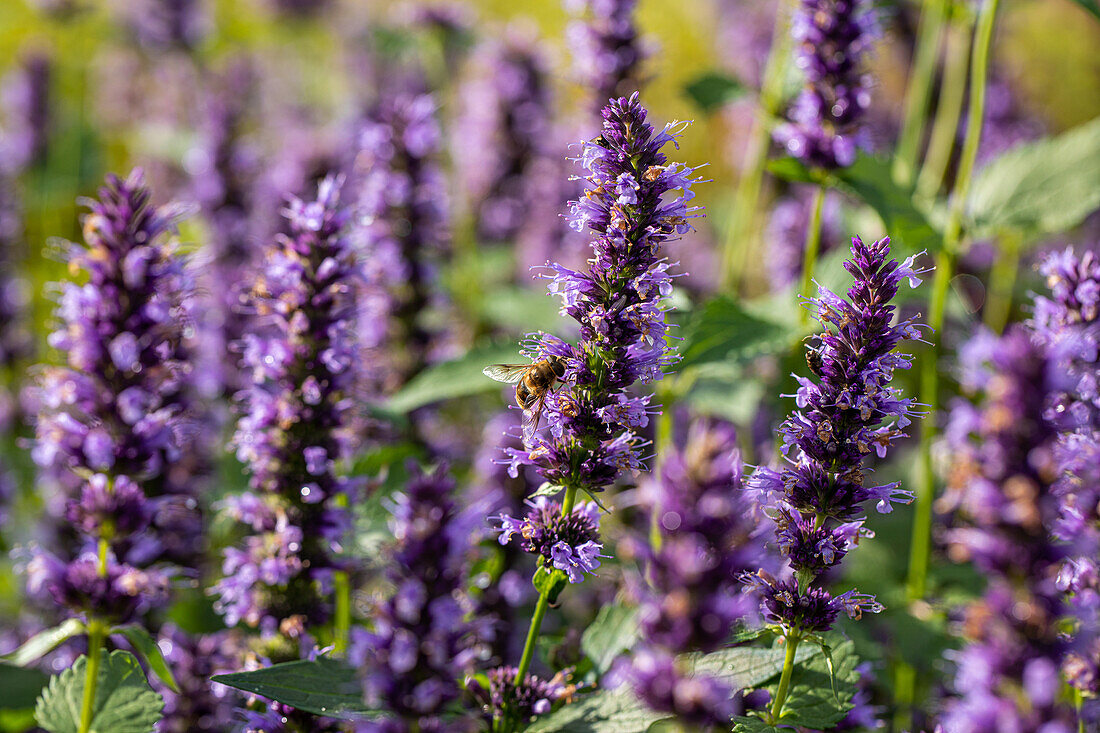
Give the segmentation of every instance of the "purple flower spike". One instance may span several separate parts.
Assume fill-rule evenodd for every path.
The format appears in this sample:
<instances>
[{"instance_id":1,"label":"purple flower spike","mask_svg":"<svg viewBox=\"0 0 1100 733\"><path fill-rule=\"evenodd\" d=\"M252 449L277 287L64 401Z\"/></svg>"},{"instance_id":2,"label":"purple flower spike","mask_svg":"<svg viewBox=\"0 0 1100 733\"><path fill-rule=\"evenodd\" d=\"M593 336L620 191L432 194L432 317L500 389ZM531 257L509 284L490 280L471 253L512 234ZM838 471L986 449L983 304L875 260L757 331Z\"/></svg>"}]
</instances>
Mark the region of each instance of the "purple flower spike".
<instances>
[{"instance_id":1,"label":"purple flower spike","mask_svg":"<svg viewBox=\"0 0 1100 733\"><path fill-rule=\"evenodd\" d=\"M461 512L454 500L455 484L441 468L430 474L415 473L394 506L391 528L397 544L388 578L396 589L393 596L374 607L374 630L354 638L349 656L363 671L365 696L371 704L381 706L402 721L418 721L420 730L469 730L469 720L450 721L445 728L440 716L462 694L458 682L471 672L479 653L483 631L478 622L465 620L470 604L464 593L468 581L466 555L478 535L476 528L481 507L475 505ZM378 730L407 730L403 727Z\"/></svg>"},{"instance_id":2,"label":"purple flower spike","mask_svg":"<svg viewBox=\"0 0 1100 733\"><path fill-rule=\"evenodd\" d=\"M829 169L850 166L855 160L857 141L853 128L870 103L869 82L860 68L863 57L875 33L875 21L864 0L803 0L792 21L792 32L798 45L797 63L805 75L807 84L789 111L790 122L777 128L775 136L791 155L813 166Z\"/></svg>"},{"instance_id":3,"label":"purple flower spike","mask_svg":"<svg viewBox=\"0 0 1100 733\"><path fill-rule=\"evenodd\" d=\"M764 498L777 525L776 541L799 580L774 581L768 573L744 575L745 580L762 592L765 617L789 630L823 631L829 629L840 611L854 617L883 608L870 597L849 592L836 597L811 584L828 568L837 565L863 534L864 505L873 501L880 512L890 512L894 502L908 503L913 496L896 485L866 486L862 460L873 452L881 459L918 414L913 400L901 398L890 384L894 370L910 368L910 358L894 351L901 342L921 338L914 318L894 323L894 306L890 304L903 281L916 287L925 271L915 267L912 257L901 263L889 259L889 238L866 245L856 236L852 241L852 256L844 265L855 280L845 299L823 288L809 302L824 330L809 347L806 358L812 377L798 377L799 387L794 396L797 408L782 425L783 453L789 465L778 471L764 467L758 468L746 483Z\"/></svg>"},{"instance_id":4,"label":"purple flower spike","mask_svg":"<svg viewBox=\"0 0 1100 733\"><path fill-rule=\"evenodd\" d=\"M570 203L570 225L592 237L593 257L584 273L553 263L548 265L549 290L561 299L561 314L572 317L580 325L580 342L574 346L546 333L532 334L526 348L535 359L556 357L564 361L566 387L547 397L543 421L547 430L526 435L524 449L507 448L512 475L517 475L522 464L533 465L544 478L555 485L599 493L623 472L641 469L643 444L636 431L647 424L653 411L648 398L627 391L636 381L653 382L676 360L667 342L664 302L671 292L671 275L661 247L690 229L689 219L700 215L699 207L690 205L695 168L668 162L661 150L678 132L670 125L657 132L646 121L647 113L635 96L612 100L604 110L602 135L583 144L580 159L587 172L584 197ZM620 203L625 185L637 203Z\"/></svg>"},{"instance_id":5,"label":"purple flower spike","mask_svg":"<svg viewBox=\"0 0 1100 733\"><path fill-rule=\"evenodd\" d=\"M84 219L84 245L70 244L66 251L71 271L87 281L61 283L57 311L58 328L50 335L50 344L62 354L63 366L44 367L34 395L38 410L33 456L48 482L63 492L66 516L79 534L79 548L94 549L100 540L106 541L112 558L105 577L98 577L94 561L77 557L66 571L57 568L49 585L57 603L74 603L73 610L83 612L102 604L102 612L129 617L167 599L167 582L161 572L148 570L154 563L196 564L203 553L201 523L196 495L209 462L208 446L201 440L206 415L195 390L192 277L169 235L179 210L150 206L151 193L137 170L127 180L110 177ZM43 558L38 570L55 563Z\"/></svg>"},{"instance_id":6,"label":"purple flower spike","mask_svg":"<svg viewBox=\"0 0 1100 733\"><path fill-rule=\"evenodd\" d=\"M979 730L1068 731L1077 729L1074 709L1059 692L1058 666L1065 661L1069 680L1078 682L1071 646L1058 627L1067 610L1064 592L1058 586L1058 573L1068 548L1055 544L1048 531L1056 524L1060 506L1052 483L1058 475L1055 429L1044 417L1046 396L1058 370L1040 345L1023 328L1012 328L1002 338L980 333L959 354L968 376L963 385L977 394L976 404L961 399L953 405L943 441L948 461L948 485L939 507L951 513L952 524L945 533L948 557L957 562L972 560L987 580L983 597L965 608L961 626L966 645L951 657L955 664L953 695L946 701L940 722L945 733Z\"/></svg>"},{"instance_id":7,"label":"purple flower spike","mask_svg":"<svg viewBox=\"0 0 1100 733\"><path fill-rule=\"evenodd\" d=\"M604 104L604 100L625 96L640 84L640 68L646 55L634 18L637 0L566 0L566 5L581 13L587 12L587 17L573 21L567 29L569 44L574 53L574 66L586 87L591 90L597 106Z\"/></svg>"},{"instance_id":8,"label":"purple flower spike","mask_svg":"<svg viewBox=\"0 0 1100 733\"><path fill-rule=\"evenodd\" d=\"M528 673L521 683L517 683L517 667L504 666L489 670L487 674L490 688L486 691L476 680L469 683L475 697L485 708L489 722L501 720L509 713L524 724L537 716L546 714L560 701L569 702L577 689L577 685L569 683L570 670L563 670L547 680Z\"/></svg>"},{"instance_id":9,"label":"purple flower spike","mask_svg":"<svg viewBox=\"0 0 1100 733\"><path fill-rule=\"evenodd\" d=\"M319 184L316 201L291 200L284 212L290 233L278 237L248 298L258 327L243 341L243 362L252 384L241 396L243 410L234 439L238 457L250 467L253 496L238 498L231 507L231 515L254 531L241 548L228 548L223 565L224 577L215 588L219 608L231 625L240 621L272 633L286 617L296 616L311 624L325 620L331 612L324 591L334 571L343 567L341 547L349 522L347 510L337 500L354 489L354 482L336 475L334 462L347 456L354 444L353 399L359 386L360 370L355 338L357 293L360 271L353 248L344 231L350 212L338 204L342 179L329 177Z\"/></svg>"},{"instance_id":10,"label":"purple flower spike","mask_svg":"<svg viewBox=\"0 0 1100 733\"><path fill-rule=\"evenodd\" d=\"M764 565L774 567L777 563L765 554L769 529L754 495L741 487L743 469L734 430L726 424L693 423L684 446L665 455L660 475L643 483L639 493L652 523L656 518L663 535L659 548L639 539L631 545L642 562L644 578L634 578L634 594L639 600L643 649L634 659L630 677L636 693L653 709L706 725L728 720L740 708L728 686L706 675L692 675L675 664L674 655L690 652L713 652L726 642L735 626L755 617L757 603L738 578Z\"/></svg>"},{"instance_id":11,"label":"purple flower spike","mask_svg":"<svg viewBox=\"0 0 1100 733\"><path fill-rule=\"evenodd\" d=\"M599 541L599 511L597 505L590 502L577 505L568 516L562 516L560 503L552 501L545 497L537 497L530 505L532 509L525 518L519 519L504 515L497 517L501 523L499 540L502 545L508 543L517 534L521 537L519 545L523 550L541 557L551 566L564 571L572 583L582 582L585 573L594 574L600 563L602 545Z\"/></svg>"}]
</instances>

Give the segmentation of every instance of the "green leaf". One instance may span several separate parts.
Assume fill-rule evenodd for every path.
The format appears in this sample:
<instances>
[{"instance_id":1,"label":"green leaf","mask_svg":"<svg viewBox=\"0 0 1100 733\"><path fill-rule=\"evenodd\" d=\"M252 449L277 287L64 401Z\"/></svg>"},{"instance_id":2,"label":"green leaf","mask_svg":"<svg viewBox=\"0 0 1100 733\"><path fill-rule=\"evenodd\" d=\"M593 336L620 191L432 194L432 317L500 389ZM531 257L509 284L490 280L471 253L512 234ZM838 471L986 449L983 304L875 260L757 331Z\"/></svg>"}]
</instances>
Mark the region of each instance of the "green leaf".
<instances>
[{"instance_id":1,"label":"green leaf","mask_svg":"<svg viewBox=\"0 0 1100 733\"><path fill-rule=\"evenodd\" d=\"M37 660L70 638L84 633L86 628L83 622L77 619L70 619L57 626L41 632L32 637L16 650L4 656L3 660L16 666L25 666Z\"/></svg>"},{"instance_id":2,"label":"green leaf","mask_svg":"<svg viewBox=\"0 0 1100 733\"><path fill-rule=\"evenodd\" d=\"M858 659L854 652L854 644L848 639L834 645L828 657L809 645L799 646L799 655L805 647L813 653L808 660L796 664L791 680L791 688L778 722L785 725L795 725L815 729L827 729L837 724L852 707L850 702L856 691L859 674L855 669ZM835 678L837 691L834 693L830 678ZM830 675L829 666L833 667L835 675Z\"/></svg>"},{"instance_id":3,"label":"green leaf","mask_svg":"<svg viewBox=\"0 0 1100 733\"><path fill-rule=\"evenodd\" d=\"M253 671L216 675L211 680L279 702L316 715L349 720L370 716L373 712L364 702L361 684L354 669L341 661L326 657L321 657L315 660L302 660L278 664Z\"/></svg>"},{"instance_id":4,"label":"green leaf","mask_svg":"<svg viewBox=\"0 0 1100 733\"><path fill-rule=\"evenodd\" d=\"M770 629L765 627L755 629L741 630L733 635L729 641L733 644L737 644L757 639L766 634L772 633Z\"/></svg>"},{"instance_id":5,"label":"green leaf","mask_svg":"<svg viewBox=\"0 0 1100 733\"><path fill-rule=\"evenodd\" d=\"M748 90L741 81L721 71L711 71L702 74L684 86L684 90L687 95L703 112L708 114L745 95Z\"/></svg>"},{"instance_id":6,"label":"green leaf","mask_svg":"<svg viewBox=\"0 0 1100 733\"><path fill-rule=\"evenodd\" d=\"M561 492L564 487L548 482L543 482L536 491L529 495L528 499L542 496L552 496Z\"/></svg>"},{"instance_id":7,"label":"green leaf","mask_svg":"<svg viewBox=\"0 0 1100 733\"><path fill-rule=\"evenodd\" d=\"M152 690L136 658L124 650L102 655L98 676L90 730L93 733L150 733L160 719L164 703L160 695ZM82 655L73 666L51 679L48 686L39 698L35 713L38 724L52 733L77 733L87 673L88 657Z\"/></svg>"},{"instance_id":8,"label":"green leaf","mask_svg":"<svg viewBox=\"0 0 1100 733\"><path fill-rule=\"evenodd\" d=\"M818 183L824 180L829 184L863 201L877 213L891 239L893 253L900 257L924 250L935 253L942 245L942 237L925 214L916 207L911 190L899 187L893 182L890 160L860 152L852 166L825 174L808 168L797 159L785 158L769 162L768 169L776 176L793 182Z\"/></svg>"},{"instance_id":9,"label":"green leaf","mask_svg":"<svg viewBox=\"0 0 1100 733\"><path fill-rule=\"evenodd\" d=\"M550 297L545 289L534 290L529 288L504 287L487 292L479 300L480 315L488 322L504 330L523 333L539 330L553 331L560 328L562 323L557 299Z\"/></svg>"},{"instance_id":10,"label":"green leaf","mask_svg":"<svg viewBox=\"0 0 1100 733\"><path fill-rule=\"evenodd\" d=\"M147 630L135 623L113 628L110 633L123 635L142 659L147 663L151 671L166 685L175 692L180 692L179 688L159 646Z\"/></svg>"},{"instance_id":11,"label":"green leaf","mask_svg":"<svg viewBox=\"0 0 1100 733\"><path fill-rule=\"evenodd\" d=\"M562 570L555 568L549 570L544 566L539 566L536 571L533 577L533 584L535 588L540 594L547 593L550 604L556 603L558 596L568 583L568 578Z\"/></svg>"},{"instance_id":12,"label":"green leaf","mask_svg":"<svg viewBox=\"0 0 1100 733\"><path fill-rule=\"evenodd\" d=\"M49 680L49 676L41 671L0 663L0 689L3 693L0 697L0 709L15 710L32 709L35 705L35 701Z\"/></svg>"},{"instance_id":13,"label":"green leaf","mask_svg":"<svg viewBox=\"0 0 1100 733\"><path fill-rule=\"evenodd\" d=\"M621 653L631 647L638 636L637 609L621 605L610 605L602 607L597 617L581 636L581 649L592 662L597 672L601 675L609 669L613 661Z\"/></svg>"},{"instance_id":14,"label":"green leaf","mask_svg":"<svg viewBox=\"0 0 1100 733\"><path fill-rule=\"evenodd\" d=\"M459 397L502 391L502 385L481 373L484 367L494 363L521 363L525 360L519 354L519 345L513 341L488 343L474 348L457 359L433 365L416 376L391 398L386 407L391 411L402 414L430 404Z\"/></svg>"},{"instance_id":15,"label":"green leaf","mask_svg":"<svg viewBox=\"0 0 1100 733\"><path fill-rule=\"evenodd\" d=\"M777 733L778 729L766 723L759 718L744 716L740 716L734 719L734 733Z\"/></svg>"},{"instance_id":16,"label":"green leaf","mask_svg":"<svg viewBox=\"0 0 1100 733\"><path fill-rule=\"evenodd\" d=\"M547 715L538 717L530 726L525 729L525 733L643 733L656 722L670 716L652 711L640 700L636 698L626 689L619 688L614 690L601 690L560 708Z\"/></svg>"},{"instance_id":17,"label":"green leaf","mask_svg":"<svg viewBox=\"0 0 1100 733\"><path fill-rule=\"evenodd\" d=\"M794 335L788 326L751 314L738 301L728 296L722 295L708 301L694 312L683 330L684 342L680 351L681 359L677 367L681 370L710 363L741 364L760 354L786 347Z\"/></svg>"},{"instance_id":18,"label":"green leaf","mask_svg":"<svg viewBox=\"0 0 1100 733\"><path fill-rule=\"evenodd\" d=\"M1091 14L1097 19L1100 20L1100 3L1095 0L1072 0L1077 4Z\"/></svg>"},{"instance_id":19,"label":"green leaf","mask_svg":"<svg viewBox=\"0 0 1100 733\"><path fill-rule=\"evenodd\" d=\"M708 654L690 654L680 657L686 662L689 673L704 674L724 681L732 687L740 689L759 687L782 672L785 655L784 647L775 646L770 648L748 647L732 647ZM815 650L801 646L796 653L796 662L810 658Z\"/></svg>"},{"instance_id":20,"label":"green leaf","mask_svg":"<svg viewBox=\"0 0 1100 733\"><path fill-rule=\"evenodd\" d=\"M969 206L972 236L989 236L1004 230L1014 230L1031 237L1070 230L1100 206L1100 117L1091 121L1053 138L1047 138L1011 149L986 166L976 177L971 187Z\"/></svg>"}]
</instances>

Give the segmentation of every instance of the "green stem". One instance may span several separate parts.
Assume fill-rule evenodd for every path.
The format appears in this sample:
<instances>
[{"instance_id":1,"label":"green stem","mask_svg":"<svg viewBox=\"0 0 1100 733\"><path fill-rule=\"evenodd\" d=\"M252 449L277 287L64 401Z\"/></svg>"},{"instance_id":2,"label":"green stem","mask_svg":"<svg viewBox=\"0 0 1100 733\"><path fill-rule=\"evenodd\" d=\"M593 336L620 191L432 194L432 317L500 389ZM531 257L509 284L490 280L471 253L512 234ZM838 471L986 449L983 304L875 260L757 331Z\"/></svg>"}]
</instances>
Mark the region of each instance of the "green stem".
<instances>
[{"instance_id":1,"label":"green stem","mask_svg":"<svg viewBox=\"0 0 1100 733\"><path fill-rule=\"evenodd\" d=\"M786 650L783 668L776 694L769 716L769 722L773 725L778 722L784 704L789 692L797 648L801 640L798 635L788 634L786 638Z\"/></svg>"},{"instance_id":2,"label":"green stem","mask_svg":"<svg viewBox=\"0 0 1100 733\"><path fill-rule=\"evenodd\" d=\"M673 421L671 414L671 399L662 399L662 411L657 417L655 432L654 447L657 462L656 471L660 472L663 456L665 456L672 445ZM659 551L663 543L660 521L660 506L654 505L651 510L649 534L650 543L655 551ZM667 398L672 398L672 389L666 393Z\"/></svg>"},{"instance_id":3,"label":"green stem","mask_svg":"<svg viewBox=\"0 0 1100 733\"><path fill-rule=\"evenodd\" d=\"M930 556L935 480L932 464L931 447L936 434L935 418L939 407L939 380L938 365L945 315L946 298L962 239L962 220L981 136L982 123L984 119L987 74L994 25L999 0L986 0L979 14L972 53L969 108L970 113L957 176L951 196L942 250L938 254L930 304L929 325L936 331L931 344L920 359L920 401L928 405L929 415L922 423L918 462L920 473L917 487L910 552L907 589L910 602L923 598L927 591L927 579ZM899 700L915 701L916 674L903 662L897 671L895 696ZM899 718L904 720L910 713L899 709Z\"/></svg>"},{"instance_id":4,"label":"green stem","mask_svg":"<svg viewBox=\"0 0 1100 733\"><path fill-rule=\"evenodd\" d=\"M811 297L816 264L820 248L823 206L827 188L826 183L821 183L815 193L811 218L807 232L803 264L802 282L800 292L805 297ZM810 308L803 308L801 316L803 325L810 322Z\"/></svg>"},{"instance_id":5,"label":"green stem","mask_svg":"<svg viewBox=\"0 0 1100 733\"><path fill-rule=\"evenodd\" d=\"M907 187L911 185L914 177L934 80L937 58L943 41L946 12L946 0L925 0L919 23L917 46L907 87L905 113L893 164L893 177L901 185Z\"/></svg>"},{"instance_id":6,"label":"green stem","mask_svg":"<svg viewBox=\"0 0 1100 733\"><path fill-rule=\"evenodd\" d=\"M967 86L968 50L970 43L970 19L964 18L953 21L947 30L945 65L942 84L925 160L917 180L916 193L925 198L933 198L941 187L955 146L956 136Z\"/></svg>"},{"instance_id":7,"label":"green stem","mask_svg":"<svg viewBox=\"0 0 1100 733\"><path fill-rule=\"evenodd\" d=\"M101 651L105 638L105 633L101 623L93 621L89 622L88 660L86 670L86 676L81 709L79 733L88 733L92 722L101 656Z\"/></svg>"},{"instance_id":8,"label":"green stem","mask_svg":"<svg viewBox=\"0 0 1100 733\"><path fill-rule=\"evenodd\" d=\"M533 615L520 661L517 667L516 680L523 680L528 672L533 659L536 642L549 604L548 590L541 592ZM577 488L573 487L566 487L562 505L561 516L566 516L572 512L576 502Z\"/></svg>"},{"instance_id":9,"label":"green stem","mask_svg":"<svg viewBox=\"0 0 1100 733\"><path fill-rule=\"evenodd\" d=\"M1001 333L1007 324L1011 313L1013 298L1013 293L1018 276L1020 260L1020 238L1014 234L1006 234L1001 237L1002 248L991 268L990 275L989 293L983 312L983 321L994 333Z\"/></svg>"},{"instance_id":10,"label":"green stem","mask_svg":"<svg viewBox=\"0 0 1100 733\"><path fill-rule=\"evenodd\" d=\"M344 571L337 571L334 575L334 645L336 654L343 654L347 650L351 621L351 593L348 573Z\"/></svg>"},{"instance_id":11,"label":"green stem","mask_svg":"<svg viewBox=\"0 0 1100 733\"><path fill-rule=\"evenodd\" d=\"M772 128L782 97L784 78L791 46L791 38L788 29L790 0L785 0L778 5L770 52L763 73L758 107L741 175L738 181L730 223L727 229L722 256L722 288L727 291L737 286L747 268L748 259L754 249L758 204L771 137Z\"/></svg>"}]
</instances>

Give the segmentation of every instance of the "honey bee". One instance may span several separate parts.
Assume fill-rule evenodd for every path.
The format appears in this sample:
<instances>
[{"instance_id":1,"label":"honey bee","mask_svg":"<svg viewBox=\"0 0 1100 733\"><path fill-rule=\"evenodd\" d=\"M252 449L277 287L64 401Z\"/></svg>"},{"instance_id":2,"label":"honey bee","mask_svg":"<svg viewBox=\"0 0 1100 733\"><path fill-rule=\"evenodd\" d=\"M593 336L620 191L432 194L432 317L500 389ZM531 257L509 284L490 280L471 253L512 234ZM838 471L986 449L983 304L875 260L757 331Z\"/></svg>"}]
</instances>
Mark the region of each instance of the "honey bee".
<instances>
[{"instance_id":1,"label":"honey bee","mask_svg":"<svg viewBox=\"0 0 1100 733\"><path fill-rule=\"evenodd\" d=\"M806 351L805 356L807 365L813 374L819 378L823 378L823 346L816 347L808 342L812 339L819 339L818 335L811 335L802 340L806 346Z\"/></svg>"},{"instance_id":2,"label":"honey bee","mask_svg":"<svg viewBox=\"0 0 1100 733\"><path fill-rule=\"evenodd\" d=\"M527 364L493 364L482 369L485 375L499 382L516 385L515 398L517 405L524 410L523 435L526 439L536 431L548 395L565 376L565 361L559 357L552 356L545 359Z\"/></svg>"}]
</instances>

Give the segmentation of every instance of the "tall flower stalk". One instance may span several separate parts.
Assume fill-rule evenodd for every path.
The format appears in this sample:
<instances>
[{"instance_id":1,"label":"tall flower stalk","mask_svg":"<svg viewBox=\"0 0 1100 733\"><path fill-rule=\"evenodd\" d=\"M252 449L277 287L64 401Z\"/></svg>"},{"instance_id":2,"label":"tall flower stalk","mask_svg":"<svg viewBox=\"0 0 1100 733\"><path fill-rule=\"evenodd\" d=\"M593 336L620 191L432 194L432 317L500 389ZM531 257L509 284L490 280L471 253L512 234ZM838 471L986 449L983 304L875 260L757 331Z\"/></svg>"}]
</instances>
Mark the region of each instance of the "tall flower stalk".
<instances>
[{"instance_id":1,"label":"tall flower stalk","mask_svg":"<svg viewBox=\"0 0 1100 733\"><path fill-rule=\"evenodd\" d=\"M561 313L578 321L581 337L575 346L545 332L531 335L526 350L533 359L559 358L565 366L564 387L546 397L543 432L527 431L524 447L506 450L513 476L525 465L532 465L549 483L564 490L563 501L538 504L527 520L546 532L545 540L528 550L540 555L540 573L547 581L542 588L515 679L526 679L540 627L552 597L566 580L578 582L598 565L597 509L577 502L578 492L596 495L613 483L624 470L640 470L644 443L637 432L655 411L649 397L628 391L635 382L649 383L659 379L676 358L667 343L664 301L671 292L671 277L662 246L690 230L690 218L701 215L691 203L696 168L668 162L661 148L674 141L681 128L670 125L655 133L636 94L613 100L604 108L602 134L583 145L580 159L587 173L584 196L570 204L570 225L591 235L593 254L586 272L574 271L556 263L549 264L550 291L562 299Z\"/></svg>"},{"instance_id":2,"label":"tall flower stalk","mask_svg":"<svg viewBox=\"0 0 1100 733\"><path fill-rule=\"evenodd\" d=\"M771 528L753 494L742 487L743 468L733 427L697 422L691 426L685 445L663 457L659 474L643 484L640 495L647 512L659 514L657 521L664 536L659 547L647 542L634 543L645 579L637 578L635 594L640 602L641 649L635 654L629 678L637 695L652 709L700 726L728 728L730 719L743 711L735 690L723 681L685 668L675 657L686 652L713 652L726 644L735 626L756 617L756 603L740 581L740 576L769 564L765 548Z\"/></svg>"},{"instance_id":3,"label":"tall flower stalk","mask_svg":"<svg viewBox=\"0 0 1100 733\"><path fill-rule=\"evenodd\" d=\"M40 467L67 491L66 516L76 533L74 556L67 560L41 550L28 566L30 593L47 593L58 606L84 619L89 638L87 672L78 730L86 733L91 723L102 647L112 629L167 601L170 575L162 563L175 561L193 567L202 552L201 518L193 495L196 477L181 472L201 450L201 414L192 395L193 365L189 351L193 335L188 332L191 280L185 264L168 235L180 211L150 206L151 194L137 170L124 181L111 175L83 221L84 245L70 244L67 253L71 272L87 277L87 283L63 282L57 312L59 326L49 341L64 357L64 365L44 369L39 386L37 436L32 455Z\"/></svg>"},{"instance_id":4,"label":"tall flower stalk","mask_svg":"<svg viewBox=\"0 0 1100 733\"><path fill-rule=\"evenodd\" d=\"M963 387L979 396L976 405L960 399L952 408L944 436L948 457L948 486L939 506L955 513L955 525L946 532L949 558L957 562L972 561L987 581L982 597L965 608L961 629L967 643L955 656L954 696L948 699L940 722L945 733L981 730L1069 730L1075 713L1061 695L1060 665L1067 647L1058 623L1065 612L1065 596L1058 586L1058 569L1066 552L1049 534L1058 517L1059 505L1052 483L1058 475L1054 447L1056 432L1044 415L1052 364L1023 328L1014 328L1000 339L982 331L962 350Z\"/></svg>"},{"instance_id":5,"label":"tall flower stalk","mask_svg":"<svg viewBox=\"0 0 1100 733\"><path fill-rule=\"evenodd\" d=\"M286 640L302 643L332 618L334 578L347 567L341 556L349 522L347 499L356 483L337 474L336 463L348 456L355 437L354 398L360 372L355 335L356 297L360 271L345 227L350 213L338 203L342 179L329 177L319 184L315 202L293 198L284 212L290 233L278 236L248 297L258 329L243 340L243 361L252 383L241 396L243 411L234 440L239 459L249 467L251 492L229 501L228 513L250 531L242 546L227 548L223 565L224 577L216 585L217 607L230 626L241 622L261 630L268 657L287 653Z\"/></svg>"},{"instance_id":6,"label":"tall flower stalk","mask_svg":"<svg viewBox=\"0 0 1100 733\"><path fill-rule=\"evenodd\" d=\"M767 572L744 576L761 593L764 616L784 637L787 651L781 679L767 719L774 725L781 720L797 647L803 641L830 629L841 611L856 619L864 612L878 612L883 608L872 596L849 591L834 597L819 582L824 571L839 564L864 532L864 504L874 501L879 512L890 512L894 502L908 503L913 496L895 483L868 487L863 467L864 458L873 451L881 460L916 414L914 400L901 397L890 384L895 370L910 368L911 359L895 350L904 341L921 339L914 317L894 323L894 306L890 304L903 280L915 288L923 271L915 269L912 256L901 264L889 259L889 238L866 245L856 236L852 239L852 257L844 264L855 280L845 299L824 288L808 302L824 329L806 355L812 377L798 377L799 387L794 396L798 407L782 425L783 454L789 464L779 471L762 466L753 473L747 484L769 498L769 512L776 524L776 541L795 576L789 580L777 580Z\"/></svg>"},{"instance_id":7,"label":"tall flower stalk","mask_svg":"<svg viewBox=\"0 0 1100 733\"><path fill-rule=\"evenodd\" d=\"M777 127L774 135L791 155L821 172L849 166L854 162L857 148L857 122L870 104L869 81L860 66L875 29L873 17L862 0L803 0L793 17L791 32L797 44L796 62L806 76L806 85L788 112L790 121ZM802 293L809 292L812 285L821 236L821 215L826 189L824 180L818 188L813 207L813 214L807 230L803 269Z\"/></svg>"},{"instance_id":8,"label":"tall flower stalk","mask_svg":"<svg viewBox=\"0 0 1100 733\"><path fill-rule=\"evenodd\" d=\"M1052 534L1066 545L1067 556L1057 576L1057 587L1066 593L1072 620L1069 648L1062 662L1064 676L1077 693L1079 726L1096 725L1100 718L1100 575L1100 451L1100 385L1097 380L1100 343L1100 260L1093 251L1077 255L1070 249L1048 255L1040 266L1050 291L1049 297L1036 297L1032 327L1035 339L1048 350L1057 379L1046 399L1045 416L1059 432L1054 454L1058 475L1051 488L1058 500L1058 517Z\"/></svg>"}]
</instances>

